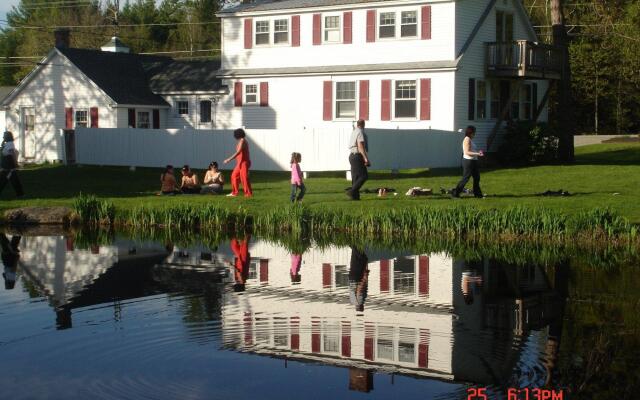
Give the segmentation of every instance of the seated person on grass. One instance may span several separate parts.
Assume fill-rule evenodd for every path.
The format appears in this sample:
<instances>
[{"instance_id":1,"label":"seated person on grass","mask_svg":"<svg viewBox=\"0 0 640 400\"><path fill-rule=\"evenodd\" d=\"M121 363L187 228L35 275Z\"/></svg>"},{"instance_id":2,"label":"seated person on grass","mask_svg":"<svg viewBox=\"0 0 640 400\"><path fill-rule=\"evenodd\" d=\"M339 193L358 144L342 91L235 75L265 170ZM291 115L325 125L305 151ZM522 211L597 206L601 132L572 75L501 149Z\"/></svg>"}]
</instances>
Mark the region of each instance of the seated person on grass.
<instances>
[{"instance_id":1,"label":"seated person on grass","mask_svg":"<svg viewBox=\"0 0 640 400\"><path fill-rule=\"evenodd\" d=\"M172 165L167 165L164 171L161 175L160 179L161 183L161 195L172 195L180 193L177 187L177 183L174 174L174 170Z\"/></svg>"},{"instance_id":2,"label":"seated person on grass","mask_svg":"<svg viewBox=\"0 0 640 400\"><path fill-rule=\"evenodd\" d=\"M224 178L222 172L218 168L218 163L214 161L209 164L209 168L206 173L204 179L204 185L202 186L201 193L206 194L221 194L223 190Z\"/></svg>"},{"instance_id":3,"label":"seated person on grass","mask_svg":"<svg viewBox=\"0 0 640 400\"><path fill-rule=\"evenodd\" d=\"M185 165L182 169L182 176L181 189L182 193L187 194L199 194L201 189L198 180L197 175L192 171L188 165Z\"/></svg>"}]
</instances>

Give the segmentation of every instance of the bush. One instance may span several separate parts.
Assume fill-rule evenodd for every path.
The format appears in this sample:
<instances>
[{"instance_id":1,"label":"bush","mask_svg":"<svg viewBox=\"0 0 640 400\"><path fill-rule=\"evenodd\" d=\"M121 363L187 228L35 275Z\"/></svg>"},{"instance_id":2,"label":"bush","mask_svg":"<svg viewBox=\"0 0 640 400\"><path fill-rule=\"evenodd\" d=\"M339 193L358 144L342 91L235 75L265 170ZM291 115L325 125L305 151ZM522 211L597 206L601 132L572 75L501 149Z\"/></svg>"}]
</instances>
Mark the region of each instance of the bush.
<instances>
[{"instance_id":1,"label":"bush","mask_svg":"<svg viewBox=\"0 0 640 400\"><path fill-rule=\"evenodd\" d=\"M545 123L536 123L529 121L516 121L508 124L504 140L498 151L498 158L501 163L510 166L519 166L537 164L550 163L555 162L558 158L558 143L559 139L554 129Z\"/></svg>"}]
</instances>

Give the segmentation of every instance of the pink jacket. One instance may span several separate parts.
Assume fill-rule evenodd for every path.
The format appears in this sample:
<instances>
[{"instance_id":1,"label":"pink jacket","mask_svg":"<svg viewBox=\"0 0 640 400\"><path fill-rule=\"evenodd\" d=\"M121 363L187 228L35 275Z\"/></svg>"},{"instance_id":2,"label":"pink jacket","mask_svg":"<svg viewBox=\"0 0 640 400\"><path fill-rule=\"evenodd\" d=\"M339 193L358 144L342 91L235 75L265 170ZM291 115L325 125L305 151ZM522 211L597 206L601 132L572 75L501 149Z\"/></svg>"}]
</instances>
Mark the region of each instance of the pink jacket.
<instances>
[{"instance_id":1,"label":"pink jacket","mask_svg":"<svg viewBox=\"0 0 640 400\"><path fill-rule=\"evenodd\" d=\"M291 166L291 184L300 185L302 184L303 176L303 174L300 167L298 163L292 163Z\"/></svg>"}]
</instances>

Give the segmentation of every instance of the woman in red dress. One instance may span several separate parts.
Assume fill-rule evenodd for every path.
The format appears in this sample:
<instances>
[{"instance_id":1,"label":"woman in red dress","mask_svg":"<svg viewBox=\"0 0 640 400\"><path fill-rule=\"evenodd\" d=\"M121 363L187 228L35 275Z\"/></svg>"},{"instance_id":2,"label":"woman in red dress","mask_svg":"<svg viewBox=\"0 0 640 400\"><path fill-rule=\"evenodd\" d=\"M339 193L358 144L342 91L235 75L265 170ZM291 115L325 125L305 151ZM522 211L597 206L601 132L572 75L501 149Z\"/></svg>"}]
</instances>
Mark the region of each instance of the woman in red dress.
<instances>
[{"instance_id":1,"label":"woman in red dress","mask_svg":"<svg viewBox=\"0 0 640 400\"><path fill-rule=\"evenodd\" d=\"M242 184L245 197L252 197L252 192L251 185L249 181L249 171L251 164L248 143L246 139L246 132L242 129L236 129L234 132L234 136L238 142L236 148L236 152L228 158L223 161L227 165L231 160L236 159L236 165L232 172L231 177L232 192L227 196L237 196L239 192L239 185Z\"/></svg>"}]
</instances>

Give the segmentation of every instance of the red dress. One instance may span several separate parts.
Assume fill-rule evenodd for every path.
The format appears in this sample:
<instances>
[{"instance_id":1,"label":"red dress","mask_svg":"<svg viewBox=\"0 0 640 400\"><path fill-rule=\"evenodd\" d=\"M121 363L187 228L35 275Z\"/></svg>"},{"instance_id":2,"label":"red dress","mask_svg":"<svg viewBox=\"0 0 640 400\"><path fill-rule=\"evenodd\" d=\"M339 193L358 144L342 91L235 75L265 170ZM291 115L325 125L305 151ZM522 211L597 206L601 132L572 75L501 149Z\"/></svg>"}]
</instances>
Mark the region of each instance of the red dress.
<instances>
[{"instance_id":1,"label":"red dress","mask_svg":"<svg viewBox=\"0 0 640 400\"><path fill-rule=\"evenodd\" d=\"M240 152L236 158L236 165L233 170L231 175L232 195L237 195L239 192L239 185L242 184L245 197L252 197L252 191L249 179L249 169L251 165L248 144L244 139Z\"/></svg>"}]
</instances>

